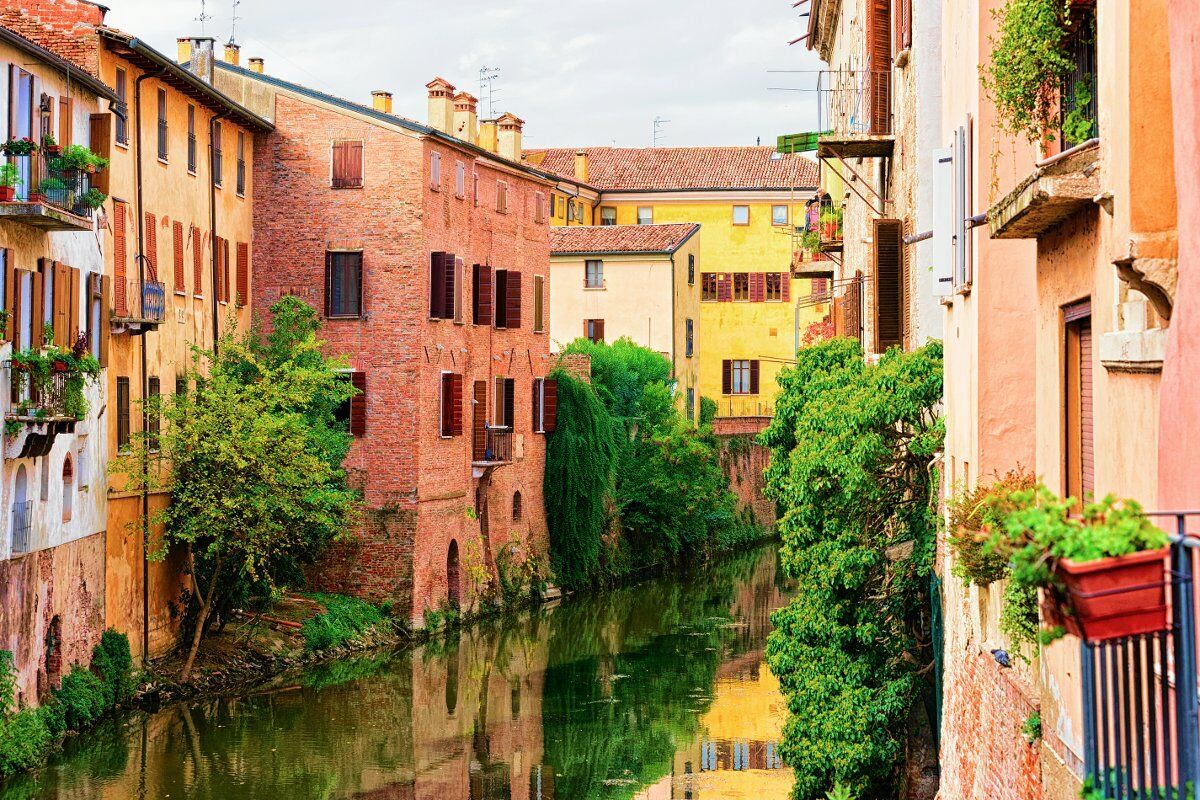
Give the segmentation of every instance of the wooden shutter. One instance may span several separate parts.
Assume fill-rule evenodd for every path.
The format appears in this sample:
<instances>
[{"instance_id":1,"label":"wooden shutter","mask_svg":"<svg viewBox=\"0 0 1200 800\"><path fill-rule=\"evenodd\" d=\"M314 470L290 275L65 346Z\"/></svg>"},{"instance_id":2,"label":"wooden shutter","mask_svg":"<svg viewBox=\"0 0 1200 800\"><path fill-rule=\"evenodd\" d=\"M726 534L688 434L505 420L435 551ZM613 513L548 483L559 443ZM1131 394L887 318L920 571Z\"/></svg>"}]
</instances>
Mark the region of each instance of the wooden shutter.
<instances>
[{"instance_id":1,"label":"wooden shutter","mask_svg":"<svg viewBox=\"0 0 1200 800\"><path fill-rule=\"evenodd\" d=\"M722 394L727 395L732 394L732 361L728 359L722 360Z\"/></svg>"},{"instance_id":2,"label":"wooden shutter","mask_svg":"<svg viewBox=\"0 0 1200 800\"><path fill-rule=\"evenodd\" d=\"M68 265L53 261L53 279L52 294L54 337L54 343L61 347L69 347L73 342L71 334L71 326L72 316L71 309L72 299L78 300L77 293L73 299L72 283L72 269Z\"/></svg>"},{"instance_id":3,"label":"wooden shutter","mask_svg":"<svg viewBox=\"0 0 1200 800\"><path fill-rule=\"evenodd\" d=\"M765 273L749 273L749 300L752 302L763 302L765 299Z\"/></svg>"},{"instance_id":4,"label":"wooden shutter","mask_svg":"<svg viewBox=\"0 0 1200 800\"><path fill-rule=\"evenodd\" d=\"M863 89L867 120L872 134L890 134L890 68L891 64L890 9L891 0L867 0L868 4L865 29L865 36L867 51L867 72L865 76Z\"/></svg>"},{"instance_id":5,"label":"wooden shutter","mask_svg":"<svg viewBox=\"0 0 1200 800\"><path fill-rule=\"evenodd\" d=\"M593 321L594 329L595 341L600 342L606 341L605 336L605 327L603 319L597 319Z\"/></svg>"},{"instance_id":6,"label":"wooden shutter","mask_svg":"<svg viewBox=\"0 0 1200 800\"><path fill-rule=\"evenodd\" d=\"M912 233L912 224L910 220L905 220L902 226L900 246L901 277L900 284L902 292L901 312L902 322L901 338L903 348L907 350L912 346L912 319L910 298L915 296L911 282L909 248L904 244L904 240Z\"/></svg>"},{"instance_id":7,"label":"wooden shutter","mask_svg":"<svg viewBox=\"0 0 1200 800\"><path fill-rule=\"evenodd\" d=\"M875 289L875 351L881 353L892 346L902 344L902 308L905 301L902 274L903 226L898 219L876 219L874 223L875 277L874 283Z\"/></svg>"},{"instance_id":8,"label":"wooden shutter","mask_svg":"<svg viewBox=\"0 0 1200 800\"><path fill-rule=\"evenodd\" d=\"M442 258L442 269L444 273L444 283L443 318L450 319L455 317L457 284L457 257L451 253L445 253Z\"/></svg>"},{"instance_id":9,"label":"wooden shutter","mask_svg":"<svg viewBox=\"0 0 1200 800\"><path fill-rule=\"evenodd\" d=\"M3 247L4 267L4 307L7 313L7 318L4 328L3 335L4 341L13 342L16 328L18 306L17 299L18 295L14 254L12 249Z\"/></svg>"},{"instance_id":10,"label":"wooden shutter","mask_svg":"<svg viewBox=\"0 0 1200 800\"><path fill-rule=\"evenodd\" d=\"M44 324L44 282L43 272L39 270L32 273L31 280L32 289L31 296L32 300L30 312L31 320L31 341L25 344L30 347L39 348L43 343L42 331Z\"/></svg>"},{"instance_id":11,"label":"wooden shutter","mask_svg":"<svg viewBox=\"0 0 1200 800\"><path fill-rule=\"evenodd\" d=\"M429 317L434 318L445 318L446 283L445 253L433 251L430 255L430 262Z\"/></svg>"},{"instance_id":12,"label":"wooden shutter","mask_svg":"<svg viewBox=\"0 0 1200 800\"><path fill-rule=\"evenodd\" d=\"M360 188L363 184L363 145L361 141L343 141L333 143L333 155L332 188Z\"/></svg>"},{"instance_id":13,"label":"wooden shutter","mask_svg":"<svg viewBox=\"0 0 1200 800\"><path fill-rule=\"evenodd\" d=\"M238 242L237 247L236 281L237 307L243 307L248 304L249 258L248 243Z\"/></svg>"},{"instance_id":14,"label":"wooden shutter","mask_svg":"<svg viewBox=\"0 0 1200 800\"><path fill-rule=\"evenodd\" d=\"M222 252L221 255L221 263L222 299L224 302L228 302L230 298L230 277L229 240L222 238L221 243Z\"/></svg>"},{"instance_id":15,"label":"wooden shutter","mask_svg":"<svg viewBox=\"0 0 1200 800\"><path fill-rule=\"evenodd\" d=\"M453 373L443 372L441 376L439 398L439 434L443 437L448 437L452 435L452 416L453 394L452 385Z\"/></svg>"},{"instance_id":16,"label":"wooden shutter","mask_svg":"<svg viewBox=\"0 0 1200 800\"><path fill-rule=\"evenodd\" d=\"M203 251L204 249L200 229L193 225L190 229L190 236L192 245L193 263L193 292L194 296L199 297L203 295Z\"/></svg>"},{"instance_id":17,"label":"wooden shutter","mask_svg":"<svg viewBox=\"0 0 1200 800\"><path fill-rule=\"evenodd\" d=\"M521 272L509 270L507 274L507 310L506 329L517 329L521 327Z\"/></svg>"},{"instance_id":18,"label":"wooden shutter","mask_svg":"<svg viewBox=\"0 0 1200 800\"><path fill-rule=\"evenodd\" d=\"M755 395L759 394L760 362L756 359L750 361L750 394Z\"/></svg>"},{"instance_id":19,"label":"wooden shutter","mask_svg":"<svg viewBox=\"0 0 1200 800\"><path fill-rule=\"evenodd\" d=\"M184 245L183 226L182 222L177 220L172 223L173 243L173 269L174 291L179 294L186 294L186 281L184 251Z\"/></svg>"},{"instance_id":20,"label":"wooden shutter","mask_svg":"<svg viewBox=\"0 0 1200 800\"><path fill-rule=\"evenodd\" d=\"M126 292L127 292L127 263L126 204L117 200L113 204L114 279L114 307L117 317L124 317L128 315Z\"/></svg>"},{"instance_id":21,"label":"wooden shutter","mask_svg":"<svg viewBox=\"0 0 1200 800\"><path fill-rule=\"evenodd\" d=\"M350 401L350 433L355 436L364 436L366 429L366 392L367 388L365 372L355 371L350 373L352 386L359 391Z\"/></svg>"},{"instance_id":22,"label":"wooden shutter","mask_svg":"<svg viewBox=\"0 0 1200 800\"><path fill-rule=\"evenodd\" d=\"M147 281L158 281L157 264L157 222L155 214L146 211L145 216L145 245L146 271Z\"/></svg>"},{"instance_id":23,"label":"wooden shutter","mask_svg":"<svg viewBox=\"0 0 1200 800\"><path fill-rule=\"evenodd\" d=\"M732 277L731 273L718 273L717 278L717 300L720 302L728 302L732 301Z\"/></svg>"},{"instance_id":24,"label":"wooden shutter","mask_svg":"<svg viewBox=\"0 0 1200 800\"><path fill-rule=\"evenodd\" d=\"M781 300L784 302L790 302L791 276L790 272L780 273L780 284Z\"/></svg>"},{"instance_id":25,"label":"wooden shutter","mask_svg":"<svg viewBox=\"0 0 1200 800\"><path fill-rule=\"evenodd\" d=\"M537 433L541 431L540 423L542 416L542 399L543 395L542 388L543 379L539 378L534 378L531 383L531 428L532 432Z\"/></svg>"},{"instance_id":26,"label":"wooden shutter","mask_svg":"<svg viewBox=\"0 0 1200 800\"><path fill-rule=\"evenodd\" d=\"M460 374L452 374L450 386L451 390L451 435L459 436L463 434L463 376Z\"/></svg>"},{"instance_id":27,"label":"wooden shutter","mask_svg":"<svg viewBox=\"0 0 1200 800\"><path fill-rule=\"evenodd\" d=\"M515 430L515 402L514 379L508 378L502 380L504 388L503 400L504 424L508 427Z\"/></svg>"},{"instance_id":28,"label":"wooden shutter","mask_svg":"<svg viewBox=\"0 0 1200 800\"><path fill-rule=\"evenodd\" d=\"M89 115L89 147L96 154L104 158L111 158L112 128L112 115L108 113L98 113ZM110 168L98 172L90 176L90 182L92 186L107 194L109 193L109 182Z\"/></svg>"},{"instance_id":29,"label":"wooden shutter","mask_svg":"<svg viewBox=\"0 0 1200 800\"><path fill-rule=\"evenodd\" d=\"M472 440L472 461L482 461L486 456L487 385L487 381L475 381L473 389L473 417Z\"/></svg>"},{"instance_id":30,"label":"wooden shutter","mask_svg":"<svg viewBox=\"0 0 1200 800\"><path fill-rule=\"evenodd\" d=\"M65 147L73 143L73 98L65 96L59 97L59 108L58 131L57 143L61 146Z\"/></svg>"},{"instance_id":31,"label":"wooden shutter","mask_svg":"<svg viewBox=\"0 0 1200 800\"><path fill-rule=\"evenodd\" d=\"M473 285L473 323L477 325L491 325L493 320L493 288L492 269L490 265L475 264L474 268Z\"/></svg>"},{"instance_id":32,"label":"wooden shutter","mask_svg":"<svg viewBox=\"0 0 1200 800\"><path fill-rule=\"evenodd\" d=\"M101 308L101 317L99 321L99 359L101 367L107 367L109 359L109 354L111 327L106 311L111 307L112 293L112 281L110 276L95 276L100 278Z\"/></svg>"},{"instance_id":33,"label":"wooden shutter","mask_svg":"<svg viewBox=\"0 0 1200 800\"><path fill-rule=\"evenodd\" d=\"M545 379L543 383L542 428L545 433L551 433L556 429L557 415L557 379Z\"/></svg>"},{"instance_id":34,"label":"wooden shutter","mask_svg":"<svg viewBox=\"0 0 1200 800\"><path fill-rule=\"evenodd\" d=\"M543 276L534 276L534 315L533 328L534 332L540 332L544 331L544 306L545 280Z\"/></svg>"}]
</instances>

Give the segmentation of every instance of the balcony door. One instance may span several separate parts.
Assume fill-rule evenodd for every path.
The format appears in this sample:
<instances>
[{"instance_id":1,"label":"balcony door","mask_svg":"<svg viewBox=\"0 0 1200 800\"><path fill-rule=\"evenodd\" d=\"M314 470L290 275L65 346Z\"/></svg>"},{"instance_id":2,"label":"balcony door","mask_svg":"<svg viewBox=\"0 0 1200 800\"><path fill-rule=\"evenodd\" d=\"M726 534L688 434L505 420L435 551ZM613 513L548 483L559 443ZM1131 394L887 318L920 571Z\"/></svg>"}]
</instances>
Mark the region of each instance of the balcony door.
<instances>
[{"instance_id":1,"label":"balcony door","mask_svg":"<svg viewBox=\"0 0 1200 800\"><path fill-rule=\"evenodd\" d=\"M485 459L487 446L487 381L475 381L473 387L473 409L472 432L473 461L480 462Z\"/></svg>"},{"instance_id":2,"label":"balcony door","mask_svg":"<svg viewBox=\"0 0 1200 800\"><path fill-rule=\"evenodd\" d=\"M8 115L9 129L9 140L16 140L24 138L34 138L34 122L38 109L35 99L35 84L33 75L14 64L10 66L9 103ZM17 188L17 197L22 199L27 198L33 176L31 156L10 157L9 161L17 165L21 181Z\"/></svg>"},{"instance_id":3,"label":"balcony door","mask_svg":"<svg viewBox=\"0 0 1200 800\"><path fill-rule=\"evenodd\" d=\"M1064 464L1065 474L1064 489L1067 495L1086 502L1094 492L1094 453L1092 335L1090 309L1090 300L1064 307L1065 346L1064 405L1065 409Z\"/></svg>"}]
</instances>

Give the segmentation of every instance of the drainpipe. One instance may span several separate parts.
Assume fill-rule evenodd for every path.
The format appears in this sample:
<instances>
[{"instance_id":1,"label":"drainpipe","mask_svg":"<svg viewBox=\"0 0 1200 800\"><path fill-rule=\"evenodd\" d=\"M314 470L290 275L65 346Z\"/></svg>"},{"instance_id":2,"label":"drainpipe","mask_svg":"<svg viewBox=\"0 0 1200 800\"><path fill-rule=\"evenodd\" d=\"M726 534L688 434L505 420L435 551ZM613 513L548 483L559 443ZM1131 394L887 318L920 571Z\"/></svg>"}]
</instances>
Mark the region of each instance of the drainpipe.
<instances>
[{"instance_id":1,"label":"drainpipe","mask_svg":"<svg viewBox=\"0 0 1200 800\"><path fill-rule=\"evenodd\" d=\"M137 211L138 251L137 263L140 289L143 295L139 302L144 301L145 267L144 243L145 239L142 179L142 126L141 85L144 80L161 77L167 71L163 68L158 70L141 74L134 82L135 140L136 153L135 160L135 204ZM141 512L143 544L142 586L142 662L144 667L149 665L149 591L148 587L149 509L147 483L149 470L148 459L143 458L142 467L143 486L141 490ZM144 330L140 337L141 397L143 405L142 416L142 431L148 430L148 415L145 403L148 397L148 374L146 336L148 332Z\"/></svg>"},{"instance_id":2,"label":"drainpipe","mask_svg":"<svg viewBox=\"0 0 1200 800\"><path fill-rule=\"evenodd\" d=\"M228 111L223 111L211 117L209 125L209 161L210 173L209 177L210 211L210 231L212 246L211 266L212 280L212 315L213 337L212 348L215 357L218 351L219 341L219 305L217 296L218 278L218 256L216 236L217 230L215 170L216 156L216 136L215 129L218 122L229 117Z\"/></svg>"}]
</instances>

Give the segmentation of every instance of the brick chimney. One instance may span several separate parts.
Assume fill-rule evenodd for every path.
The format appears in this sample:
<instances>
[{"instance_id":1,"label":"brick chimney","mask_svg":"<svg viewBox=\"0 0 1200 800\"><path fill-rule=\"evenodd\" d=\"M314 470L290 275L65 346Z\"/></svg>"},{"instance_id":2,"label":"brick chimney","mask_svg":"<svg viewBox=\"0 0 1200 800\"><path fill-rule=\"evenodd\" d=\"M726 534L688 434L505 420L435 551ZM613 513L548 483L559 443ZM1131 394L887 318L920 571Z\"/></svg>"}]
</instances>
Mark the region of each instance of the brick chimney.
<instances>
[{"instance_id":1,"label":"brick chimney","mask_svg":"<svg viewBox=\"0 0 1200 800\"><path fill-rule=\"evenodd\" d=\"M449 134L453 123L453 98L456 87L438 76L425 86L429 90L428 97L428 123L431 128Z\"/></svg>"},{"instance_id":2,"label":"brick chimney","mask_svg":"<svg viewBox=\"0 0 1200 800\"><path fill-rule=\"evenodd\" d=\"M372 106L375 111L387 114L392 114L393 104L393 96L391 92L380 90L371 91L372 102Z\"/></svg>"},{"instance_id":3,"label":"brick chimney","mask_svg":"<svg viewBox=\"0 0 1200 800\"><path fill-rule=\"evenodd\" d=\"M477 108L477 98L466 92L460 92L454 96L454 111L452 135L464 141L476 144L479 138Z\"/></svg>"},{"instance_id":4,"label":"brick chimney","mask_svg":"<svg viewBox=\"0 0 1200 800\"><path fill-rule=\"evenodd\" d=\"M190 62L189 70L207 83L212 84L215 56L215 38L201 36L189 38Z\"/></svg>"},{"instance_id":5,"label":"brick chimney","mask_svg":"<svg viewBox=\"0 0 1200 800\"><path fill-rule=\"evenodd\" d=\"M224 60L231 65L236 66L240 65L240 46L231 41L224 45Z\"/></svg>"},{"instance_id":6,"label":"brick chimney","mask_svg":"<svg viewBox=\"0 0 1200 800\"><path fill-rule=\"evenodd\" d=\"M479 146L484 149L492 153L496 153L498 148L498 124L496 119L481 121L479 127Z\"/></svg>"},{"instance_id":7,"label":"brick chimney","mask_svg":"<svg viewBox=\"0 0 1200 800\"><path fill-rule=\"evenodd\" d=\"M498 130L498 155L515 162L520 162L522 158L522 133L524 121L509 112L507 112L497 120Z\"/></svg>"},{"instance_id":8,"label":"brick chimney","mask_svg":"<svg viewBox=\"0 0 1200 800\"><path fill-rule=\"evenodd\" d=\"M191 37L177 37L177 63L182 64L186 63L190 60L192 51Z\"/></svg>"},{"instance_id":9,"label":"brick chimney","mask_svg":"<svg viewBox=\"0 0 1200 800\"><path fill-rule=\"evenodd\" d=\"M582 183L587 183L589 178L589 161L587 151L580 150L575 153L574 160L574 175L576 180Z\"/></svg>"},{"instance_id":10,"label":"brick chimney","mask_svg":"<svg viewBox=\"0 0 1200 800\"><path fill-rule=\"evenodd\" d=\"M264 74L264 59L261 57L251 57L248 62L250 71L259 74Z\"/></svg>"}]
</instances>

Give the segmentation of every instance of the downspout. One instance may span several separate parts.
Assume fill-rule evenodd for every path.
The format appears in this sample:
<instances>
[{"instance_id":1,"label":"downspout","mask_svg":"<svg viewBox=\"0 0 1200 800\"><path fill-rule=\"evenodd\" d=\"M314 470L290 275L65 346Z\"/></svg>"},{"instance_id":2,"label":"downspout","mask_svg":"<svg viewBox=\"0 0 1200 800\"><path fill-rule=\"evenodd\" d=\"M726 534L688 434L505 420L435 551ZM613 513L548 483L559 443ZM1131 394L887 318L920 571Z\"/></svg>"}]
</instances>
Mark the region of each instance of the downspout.
<instances>
[{"instance_id":1,"label":"downspout","mask_svg":"<svg viewBox=\"0 0 1200 800\"><path fill-rule=\"evenodd\" d=\"M144 302L145 268L146 258L144 254L145 229L145 215L143 207L142 160L141 85L144 80L161 77L166 71L164 67L154 72L143 73L136 78L134 84L135 145L135 203L137 211L139 289L143 294L138 303ZM149 665L149 577L148 573L149 529L149 494L147 486L149 471L149 458L142 458L141 514L143 543L142 584L142 661L144 667ZM142 407L142 430L147 431L149 418L146 403L148 396L148 361L146 339L147 331L143 331L140 337L140 361L141 373L140 380Z\"/></svg>"},{"instance_id":2,"label":"downspout","mask_svg":"<svg viewBox=\"0 0 1200 800\"><path fill-rule=\"evenodd\" d=\"M219 284L218 265L215 167L216 163L215 130L217 122L230 117L228 111L223 111L211 117L209 125L209 158L210 234L212 246L211 267L212 318L213 336L212 348L214 356L217 354L219 345L219 304L217 294L217 288Z\"/></svg>"}]
</instances>

